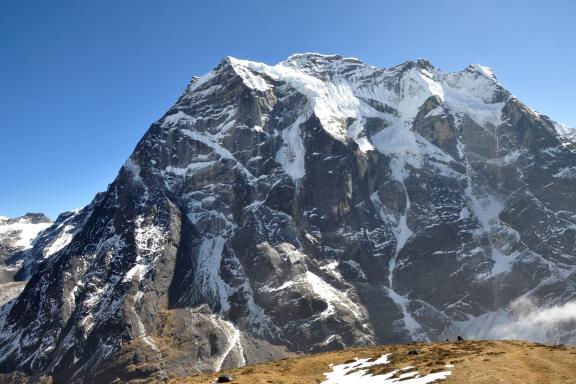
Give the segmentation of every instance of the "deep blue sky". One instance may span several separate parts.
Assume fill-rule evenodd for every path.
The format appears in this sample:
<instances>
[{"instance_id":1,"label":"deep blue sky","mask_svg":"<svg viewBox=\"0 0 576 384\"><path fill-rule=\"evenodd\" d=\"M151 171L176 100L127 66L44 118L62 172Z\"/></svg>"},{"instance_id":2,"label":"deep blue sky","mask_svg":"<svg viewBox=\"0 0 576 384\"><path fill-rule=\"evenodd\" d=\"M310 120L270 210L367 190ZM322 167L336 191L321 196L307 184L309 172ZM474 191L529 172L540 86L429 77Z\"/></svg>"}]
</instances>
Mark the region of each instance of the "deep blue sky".
<instances>
[{"instance_id":1,"label":"deep blue sky","mask_svg":"<svg viewBox=\"0 0 576 384\"><path fill-rule=\"evenodd\" d=\"M576 126L574 91L576 87L576 0L475 1L453 0L340 1L296 0L284 1L100 0L94 1L0 0L0 215L13 216L29 211L42 211L54 218L59 212L84 206L113 179L143 133L175 100L191 77L208 71L227 55L273 64L296 52L336 53L359 58L374 66L389 66L420 57L428 58L436 66L446 71L461 70L472 62L490 66L504 85L527 104L561 122Z\"/></svg>"}]
</instances>

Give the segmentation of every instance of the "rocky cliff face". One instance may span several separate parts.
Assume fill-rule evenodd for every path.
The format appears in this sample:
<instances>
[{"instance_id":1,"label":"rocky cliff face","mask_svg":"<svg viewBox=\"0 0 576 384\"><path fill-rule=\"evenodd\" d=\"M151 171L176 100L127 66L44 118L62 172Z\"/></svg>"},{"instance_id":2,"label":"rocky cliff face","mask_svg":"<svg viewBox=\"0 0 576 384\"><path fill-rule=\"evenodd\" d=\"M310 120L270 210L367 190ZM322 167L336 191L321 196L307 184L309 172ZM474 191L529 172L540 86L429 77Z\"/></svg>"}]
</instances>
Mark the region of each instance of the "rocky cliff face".
<instances>
[{"instance_id":1,"label":"rocky cliff face","mask_svg":"<svg viewBox=\"0 0 576 384\"><path fill-rule=\"evenodd\" d=\"M193 79L168 113L152 125L108 189L83 210L64 246L44 259L20 296L0 309L0 372L22 371L33 376L51 375L59 382L104 382L151 377L157 379L271 359L293 352L312 352L357 345L440 339L456 332L479 337L491 336L495 325L510 325L514 320L514 303L525 298L548 306L568 304L576 295L576 155L572 131L531 110L505 90L487 68L475 65L457 73L443 73L423 59L386 69L371 67L355 59L304 53L275 66L226 58L209 74ZM559 326L554 336L568 342L576 340L571 328Z\"/></svg>"}]
</instances>

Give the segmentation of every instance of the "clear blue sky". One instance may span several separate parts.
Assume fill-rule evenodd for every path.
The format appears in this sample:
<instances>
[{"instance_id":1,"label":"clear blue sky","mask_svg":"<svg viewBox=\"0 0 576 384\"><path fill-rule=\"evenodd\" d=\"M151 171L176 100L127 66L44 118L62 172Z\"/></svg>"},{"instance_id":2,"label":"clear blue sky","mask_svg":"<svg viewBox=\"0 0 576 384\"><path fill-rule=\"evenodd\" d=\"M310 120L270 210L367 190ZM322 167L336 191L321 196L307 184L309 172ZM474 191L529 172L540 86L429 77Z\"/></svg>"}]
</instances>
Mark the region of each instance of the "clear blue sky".
<instances>
[{"instance_id":1,"label":"clear blue sky","mask_svg":"<svg viewBox=\"0 0 576 384\"><path fill-rule=\"evenodd\" d=\"M375 66L389 66L420 57L428 58L435 66L447 71L460 70L472 62L490 66L504 85L527 104L561 122L576 126L575 90L576 86L576 0L521 1L407 0L385 1L292 0L288 1L99 0L95 1L0 0L0 215L13 216L29 211L42 211L53 217L62 211L84 206L113 179L143 133L175 100L191 77L208 71L227 55L274 64L295 52L337 53L355 57Z\"/></svg>"}]
</instances>

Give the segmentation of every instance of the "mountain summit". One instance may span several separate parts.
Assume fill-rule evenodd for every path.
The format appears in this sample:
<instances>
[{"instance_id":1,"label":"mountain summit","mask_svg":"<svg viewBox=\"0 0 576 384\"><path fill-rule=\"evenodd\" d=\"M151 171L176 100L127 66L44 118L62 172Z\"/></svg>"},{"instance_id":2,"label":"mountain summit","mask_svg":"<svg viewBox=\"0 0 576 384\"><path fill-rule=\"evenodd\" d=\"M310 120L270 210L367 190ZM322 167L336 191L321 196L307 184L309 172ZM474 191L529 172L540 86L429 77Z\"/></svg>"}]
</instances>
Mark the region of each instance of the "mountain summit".
<instances>
[{"instance_id":1,"label":"mountain summit","mask_svg":"<svg viewBox=\"0 0 576 384\"><path fill-rule=\"evenodd\" d=\"M549 316L534 327L520 322L528 310L569 305L576 293L576 155L573 131L533 111L505 90L488 68L473 64L461 72L444 73L423 59L389 68L375 68L353 58L299 53L274 66L227 57L209 74L193 79L169 111L151 126L108 189L77 214L65 245L40 263L20 296L0 308L0 373L20 371L33 377L52 376L56 382L93 383L171 377L264 361L298 352L312 352L364 345L445 339L459 333L468 337L520 337L575 343L574 328Z\"/></svg>"}]
</instances>

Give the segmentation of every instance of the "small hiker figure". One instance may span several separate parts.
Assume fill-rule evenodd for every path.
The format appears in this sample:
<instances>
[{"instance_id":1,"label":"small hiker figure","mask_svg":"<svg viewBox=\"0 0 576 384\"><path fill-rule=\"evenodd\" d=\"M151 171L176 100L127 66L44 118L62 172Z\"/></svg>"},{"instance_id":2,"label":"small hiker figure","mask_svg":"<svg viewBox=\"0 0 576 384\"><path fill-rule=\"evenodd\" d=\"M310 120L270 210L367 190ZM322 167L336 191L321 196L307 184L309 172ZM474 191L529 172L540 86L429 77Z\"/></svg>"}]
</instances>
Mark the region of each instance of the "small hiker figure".
<instances>
[{"instance_id":1,"label":"small hiker figure","mask_svg":"<svg viewBox=\"0 0 576 384\"><path fill-rule=\"evenodd\" d=\"M460 336L458 336L457 339L459 341L463 341L464 339Z\"/></svg>"}]
</instances>

